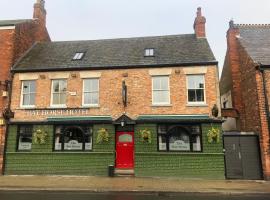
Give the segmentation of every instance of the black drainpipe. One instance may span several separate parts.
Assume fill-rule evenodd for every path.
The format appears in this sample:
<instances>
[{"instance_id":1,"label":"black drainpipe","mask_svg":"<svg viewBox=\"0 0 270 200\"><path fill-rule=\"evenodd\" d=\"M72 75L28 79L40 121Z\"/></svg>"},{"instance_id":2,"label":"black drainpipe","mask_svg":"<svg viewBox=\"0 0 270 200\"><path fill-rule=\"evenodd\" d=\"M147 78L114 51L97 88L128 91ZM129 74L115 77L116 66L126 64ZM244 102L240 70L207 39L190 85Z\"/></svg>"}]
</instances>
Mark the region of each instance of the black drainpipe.
<instances>
[{"instance_id":1,"label":"black drainpipe","mask_svg":"<svg viewBox=\"0 0 270 200\"><path fill-rule=\"evenodd\" d=\"M4 150L3 159L3 163L2 167L3 167L2 171L2 175L6 174L5 173L6 158L7 142L8 135L9 129L9 119L6 119L6 128L5 137ZM10 81L8 83L8 102L7 109L10 110L11 104L12 87L13 77L14 79L14 74L15 73L11 72Z\"/></svg>"}]
</instances>

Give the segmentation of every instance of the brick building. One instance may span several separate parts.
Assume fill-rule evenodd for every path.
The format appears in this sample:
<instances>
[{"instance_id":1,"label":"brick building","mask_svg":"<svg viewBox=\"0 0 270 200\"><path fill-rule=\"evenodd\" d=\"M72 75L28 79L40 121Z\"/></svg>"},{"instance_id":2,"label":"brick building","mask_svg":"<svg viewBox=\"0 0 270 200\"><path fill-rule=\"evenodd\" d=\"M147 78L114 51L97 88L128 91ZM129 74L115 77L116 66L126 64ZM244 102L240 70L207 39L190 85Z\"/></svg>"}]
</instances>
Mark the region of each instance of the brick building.
<instances>
[{"instance_id":1,"label":"brick building","mask_svg":"<svg viewBox=\"0 0 270 200\"><path fill-rule=\"evenodd\" d=\"M7 109L8 105L8 92L10 76L10 69L16 62L35 42L50 41L50 38L47 31L46 26L46 12L44 8L44 1L37 1L34 6L34 10L33 19L7 20L0 20L0 71L1 69L0 78L0 117L1 115L0 122L0 174L2 171L3 157L5 137L6 127L4 118L9 116L10 114Z\"/></svg>"},{"instance_id":2,"label":"brick building","mask_svg":"<svg viewBox=\"0 0 270 200\"><path fill-rule=\"evenodd\" d=\"M56 42L36 43L30 51L13 67L12 96L10 108L15 115L10 121L7 142L5 165L5 174L59 174L106 175L108 165L115 165L115 174L134 174L138 176L168 176L191 177L207 177L224 178L224 161L221 143L217 135L209 138L207 133L212 130L220 134L221 121L218 117L220 101L217 63L210 48L205 35L205 20L199 7L194 24L194 34L85 41Z\"/></svg>"},{"instance_id":3,"label":"brick building","mask_svg":"<svg viewBox=\"0 0 270 200\"><path fill-rule=\"evenodd\" d=\"M234 137L234 143L238 138L247 140L247 137L252 138L258 137L259 142L250 143L245 154L250 160L245 164L243 154L241 158L241 150L238 152L240 161L239 164L243 166L238 168L236 163L234 163L232 175L238 178L245 175L245 171L248 170L258 173L254 177L259 179L260 167L262 168L262 174L265 179L270 179L269 122L269 111L270 73L269 69L270 63L270 25L259 25L235 24L231 20L229 29L227 33L227 43L228 47L223 70L220 82L221 99L223 108L222 115L228 119L222 126L225 131L233 132L240 137ZM257 144L260 148L259 155L256 162L255 152ZM254 158L254 165L250 164L252 158ZM254 166L248 169L244 166ZM233 159L238 161L238 158ZM240 148L242 148L240 143Z\"/></svg>"}]
</instances>

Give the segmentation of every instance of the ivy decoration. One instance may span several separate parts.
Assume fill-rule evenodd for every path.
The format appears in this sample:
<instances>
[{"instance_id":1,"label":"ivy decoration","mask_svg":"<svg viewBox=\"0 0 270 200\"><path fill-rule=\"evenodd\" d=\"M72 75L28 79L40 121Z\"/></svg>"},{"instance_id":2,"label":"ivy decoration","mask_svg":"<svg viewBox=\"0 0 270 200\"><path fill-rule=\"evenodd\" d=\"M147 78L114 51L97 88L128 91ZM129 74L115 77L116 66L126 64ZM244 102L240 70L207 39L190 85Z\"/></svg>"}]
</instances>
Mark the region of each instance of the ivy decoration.
<instances>
[{"instance_id":1,"label":"ivy decoration","mask_svg":"<svg viewBox=\"0 0 270 200\"><path fill-rule=\"evenodd\" d=\"M208 130L207 137L208 143L219 143L220 141L220 129L214 127L210 127L212 128Z\"/></svg>"},{"instance_id":2,"label":"ivy decoration","mask_svg":"<svg viewBox=\"0 0 270 200\"><path fill-rule=\"evenodd\" d=\"M96 142L99 144L106 142L109 142L109 132L106 130L108 129L102 128L98 130L97 133L97 137Z\"/></svg>"},{"instance_id":3,"label":"ivy decoration","mask_svg":"<svg viewBox=\"0 0 270 200\"><path fill-rule=\"evenodd\" d=\"M148 129L144 129L139 131L140 133L140 134L142 141L143 142L151 144L152 140L152 132Z\"/></svg>"},{"instance_id":4,"label":"ivy decoration","mask_svg":"<svg viewBox=\"0 0 270 200\"><path fill-rule=\"evenodd\" d=\"M47 143L48 137L48 133L46 131L39 129L38 129L34 131L33 136L33 144L37 144L42 145Z\"/></svg>"}]
</instances>

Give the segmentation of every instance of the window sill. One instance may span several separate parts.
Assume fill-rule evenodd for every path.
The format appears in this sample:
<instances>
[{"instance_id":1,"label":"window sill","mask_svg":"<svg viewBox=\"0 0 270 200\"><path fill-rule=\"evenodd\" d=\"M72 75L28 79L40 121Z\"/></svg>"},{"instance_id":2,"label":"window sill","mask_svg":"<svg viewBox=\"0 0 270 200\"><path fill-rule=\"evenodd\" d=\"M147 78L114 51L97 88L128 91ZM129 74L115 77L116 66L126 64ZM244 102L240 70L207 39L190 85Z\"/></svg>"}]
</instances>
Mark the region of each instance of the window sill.
<instances>
[{"instance_id":1,"label":"window sill","mask_svg":"<svg viewBox=\"0 0 270 200\"><path fill-rule=\"evenodd\" d=\"M82 105L81 108L100 108L100 105Z\"/></svg>"},{"instance_id":2,"label":"window sill","mask_svg":"<svg viewBox=\"0 0 270 200\"><path fill-rule=\"evenodd\" d=\"M20 109L25 109L23 110L31 109L35 109L37 107L33 106L20 106Z\"/></svg>"},{"instance_id":3,"label":"window sill","mask_svg":"<svg viewBox=\"0 0 270 200\"><path fill-rule=\"evenodd\" d=\"M172 107L172 104L152 104L151 107Z\"/></svg>"},{"instance_id":4,"label":"window sill","mask_svg":"<svg viewBox=\"0 0 270 200\"><path fill-rule=\"evenodd\" d=\"M52 105L48 108L67 108L67 106L65 105Z\"/></svg>"},{"instance_id":5,"label":"window sill","mask_svg":"<svg viewBox=\"0 0 270 200\"><path fill-rule=\"evenodd\" d=\"M189 103L185 105L188 107L208 107L208 104L204 103L193 103L195 104L191 103L193 104Z\"/></svg>"}]
</instances>

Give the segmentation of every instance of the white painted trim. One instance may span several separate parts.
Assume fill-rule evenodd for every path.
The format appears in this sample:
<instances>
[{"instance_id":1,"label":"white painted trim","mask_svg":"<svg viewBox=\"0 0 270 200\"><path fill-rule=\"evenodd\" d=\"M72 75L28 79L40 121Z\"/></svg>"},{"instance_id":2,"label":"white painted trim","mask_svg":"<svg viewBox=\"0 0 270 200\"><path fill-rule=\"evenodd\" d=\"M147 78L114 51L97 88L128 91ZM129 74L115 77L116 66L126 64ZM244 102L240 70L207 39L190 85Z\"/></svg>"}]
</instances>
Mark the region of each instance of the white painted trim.
<instances>
[{"instance_id":1,"label":"white painted trim","mask_svg":"<svg viewBox=\"0 0 270 200\"><path fill-rule=\"evenodd\" d=\"M39 75L35 73L25 73L23 74L19 74L19 79L20 81L29 80L35 80L39 79Z\"/></svg>"},{"instance_id":2,"label":"white painted trim","mask_svg":"<svg viewBox=\"0 0 270 200\"><path fill-rule=\"evenodd\" d=\"M48 77L50 78L48 79L68 79L70 75L70 73L68 72L56 72L54 73L49 73Z\"/></svg>"},{"instance_id":3,"label":"white painted trim","mask_svg":"<svg viewBox=\"0 0 270 200\"><path fill-rule=\"evenodd\" d=\"M150 69L149 71L149 75L154 76L167 76L171 74L172 74L172 69L164 68L160 68L162 69Z\"/></svg>"},{"instance_id":4,"label":"white painted trim","mask_svg":"<svg viewBox=\"0 0 270 200\"><path fill-rule=\"evenodd\" d=\"M83 78L97 78L101 77L101 72L87 71L82 71L80 72L80 76L83 80Z\"/></svg>"},{"instance_id":5,"label":"white painted trim","mask_svg":"<svg viewBox=\"0 0 270 200\"><path fill-rule=\"evenodd\" d=\"M99 78L95 77L96 78L84 78L83 81L82 96L82 106L85 107L95 107L95 108L99 107L100 99L100 82ZM84 88L85 80L89 80L87 79L97 79L98 81L98 104L84 104Z\"/></svg>"},{"instance_id":6,"label":"white painted trim","mask_svg":"<svg viewBox=\"0 0 270 200\"><path fill-rule=\"evenodd\" d=\"M185 67L187 68L183 68L184 74L188 75L192 75L193 73L193 75L200 74L206 74L207 72L207 67Z\"/></svg>"},{"instance_id":7,"label":"white painted trim","mask_svg":"<svg viewBox=\"0 0 270 200\"><path fill-rule=\"evenodd\" d=\"M164 75L160 76L152 76L152 106L169 106L171 105L170 90L170 76L168 75ZM169 102L154 103L153 94L154 93L153 90L153 81L155 77L167 77L168 79L168 85L169 99L168 98Z\"/></svg>"},{"instance_id":8,"label":"white painted trim","mask_svg":"<svg viewBox=\"0 0 270 200\"><path fill-rule=\"evenodd\" d=\"M187 75L186 76L186 93L187 105L200 105L204 106L207 105L206 96L206 89L205 78L205 74L189 74ZM188 76L191 76L194 75L192 76L196 75L194 76L198 75L202 75L204 80L204 101L202 102L189 102L188 97Z\"/></svg>"},{"instance_id":9,"label":"white painted trim","mask_svg":"<svg viewBox=\"0 0 270 200\"><path fill-rule=\"evenodd\" d=\"M8 30L15 29L15 26L0 26L0 30Z\"/></svg>"}]
</instances>

